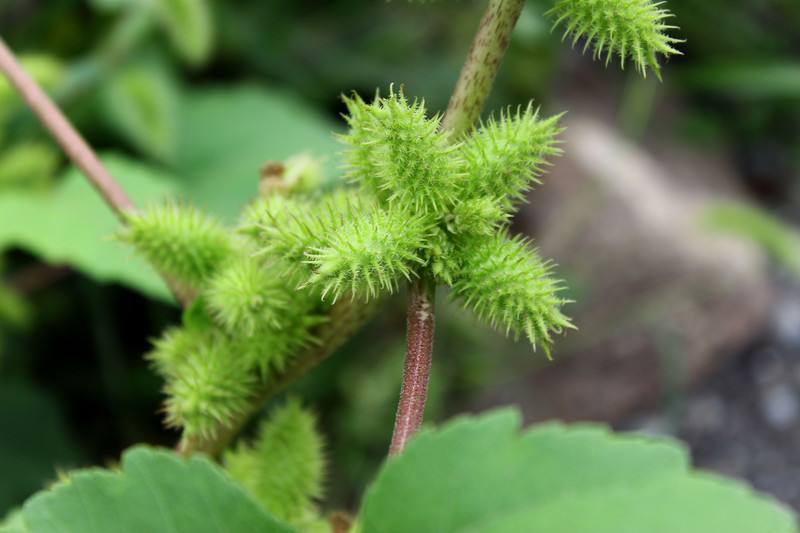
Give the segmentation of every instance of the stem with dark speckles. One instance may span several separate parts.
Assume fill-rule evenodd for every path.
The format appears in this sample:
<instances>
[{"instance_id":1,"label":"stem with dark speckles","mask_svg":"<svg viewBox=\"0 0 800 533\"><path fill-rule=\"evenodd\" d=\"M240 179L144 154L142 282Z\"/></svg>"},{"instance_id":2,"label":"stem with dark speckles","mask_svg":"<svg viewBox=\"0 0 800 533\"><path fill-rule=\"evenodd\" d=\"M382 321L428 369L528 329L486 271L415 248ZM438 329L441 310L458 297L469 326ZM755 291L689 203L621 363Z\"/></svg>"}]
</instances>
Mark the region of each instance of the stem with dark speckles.
<instances>
[{"instance_id":1,"label":"stem with dark speckles","mask_svg":"<svg viewBox=\"0 0 800 533\"><path fill-rule=\"evenodd\" d=\"M427 394L431 363L435 321L434 315L435 285L430 279L420 279L409 284L407 323L407 348L399 403L397 408L395 424L389 454L395 455L401 452L409 439L418 429L422 423Z\"/></svg>"},{"instance_id":2,"label":"stem with dark speckles","mask_svg":"<svg viewBox=\"0 0 800 533\"><path fill-rule=\"evenodd\" d=\"M524 6L524 0L490 0L489 4L480 24L452 95L441 128L450 132L452 138L458 138L469 130L477 120L489 95L509 43L512 33Z\"/></svg>"}]
</instances>

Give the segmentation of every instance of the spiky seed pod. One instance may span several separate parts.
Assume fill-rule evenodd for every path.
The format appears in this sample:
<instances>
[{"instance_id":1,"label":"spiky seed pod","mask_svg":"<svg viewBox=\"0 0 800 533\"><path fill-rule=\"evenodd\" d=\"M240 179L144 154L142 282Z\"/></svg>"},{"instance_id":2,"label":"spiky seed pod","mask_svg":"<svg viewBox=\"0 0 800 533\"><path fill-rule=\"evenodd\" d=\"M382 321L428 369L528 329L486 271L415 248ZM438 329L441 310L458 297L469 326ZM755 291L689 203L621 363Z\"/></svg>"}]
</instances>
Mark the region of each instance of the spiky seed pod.
<instances>
[{"instance_id":1,"label":"spiky seed pod","mask_svg":"<svg viewBox=\"0 0 800 533\"><path fill-rule=\"evenodd\" d=\"M501 113L499 120L491 118L466 139L461 150L466 167L468 198L488 197L500 203L506 213L511 212L515 202L521 201L531 186L539 183L538 178L548 157L560 154L556 137L563 130L557 125L561 115L541 120L538 111L530 102L525 109L519 108L515 111L509 109Z\"/></svg>"},{"instance_id":2,"label":"spiky seed pod","mask_svg":"<svg viewBox=\"0 0 800 533\"><path fill-rule=\"evenodd\" d=\"M302 408L299 402L291 400L274 411L267 422L262 424L258 436L251 446L243 445L225 455L224 461L228 473L243 485L267 510L278 518L298 526L314 518L314 499L321 497L324 468L323 441L316 429L315 417L308 411Z\"/></svg>"},{"instance_id":3,"label":"spiky seed pod","mask_svg":"<svg viewBox=\"0 0 800 533\"><path fill-rule=\"evenodd\" d=\"M309 202L304 198L292 197L279 194L275 194L264 197L259 197L247 205L243 211L237 226L237 233L257 238L263 226L283 225L290 215L307 210Z\"/></svg>"},{"instance_id":4,"label":"spiky seed pod","mask_svg":"<svg viewBox=\"0 0 800 533\"><path fill-rule=\"evenodd\" d=\"M459 202L445 218L446 227L452 234L481 235L493 235L500 226L507 223L511 214L504 208L499 200L489 197L480 197Z\"/></svg>"},{"instance_id":5,"label":"spiky seed pod","mask_svg":"<svg viewBox=\"0 0 800 533\"><path fill-rule=\"evenodd\" d=\"M284 262L293 273L304 266L305 254L311 247L321 245L326 235L337 232L341 226L361 213L373 208L374 203L370 198L351 190L333 192L314 202L310 201L301 202L291 199L272 198L253 208L252 218L255 231L254 237L260 248L259 255Z\"/></svg>"},{"instance_id":6,"label":"spiky seed pod","mask_svg":"<svg viewBox=\"0 0 800 533\"><path fill-rule=\"evenodd\" d=\"M279 273L268 269L249 256L232 261L211 278L204 293L210 310L215 319L230 334L252 336L258 327L278 328L281 323L281 314L291 305L289 293L286 289L286 283Z\"/></svg>"},{"instance_id":7,"label":"spiky seed pod","mask_svg":"<svg viewBox=\"0 0 800 533\"><path fill-rule=\"evenodd\" d=\"M472 309L480 319L508 333L513 332L515 336L524 333L535 347L542 346L549 358L552 331L559 334L563 329L573 327L567 317L562 314L561 307L566 301L559 294L562 289L561 282L551 276L551 267L547 262L543 262L535 251L529 248L525 240L517 237L511 239L499 233L491 238L473 239L464 244L459 250L463 275L456 278L453 288L455 295L463 299L464 305Z\"/></svg>"},{"instance_id":8,"label":"spiky seed pod","mask_svg":"<svg viewBox=\"0 0 800 533\"><path fill-rule=\"evenodd\" d=\"M168 425L183 428L185 435L213 438L220 427L224 427L237 415L246 411L257 382L256 376L250 370L229 341L223 335L215 335L212 340L199 346L180 363L171 377L167 381L165 388L167 399L165 403Z\"/></svg>"},{"instance_id":9,"label":"spiky seed pod","mask_svg":"<svg viewBox=\"0 0 800 533\"><path fill-rule=\"evenodd\" d=\"M571 37L574 45L582 38L586 39L585 50L594 42L593 58L597 59L605 55L605 63L608 64L614 54L618 55L623 69L627 59L633 61L638 72L645 76L647 67L651 67L656 76L661 79L657 53L667 56L681 53L672 46L683 41L667 35L667 31L678 28L664 22L673 16L667 9L660 7L665 3L649 0L559 0L547 14L555 18L554 28L563 24L565 28L564 38Z\"/></svg>"},{"instance_id":10,"label":"spiky seed pod","mask_svg":"<svg viewBox=\"0 0 800 533\"><path fill-rule=\"evenodd\" d=\"M193 207L171 203L152 207L140 212L132 213L127 216L127 225L120 233L121 239L131 244L155 267L190 287L198 288L209 278L229 259L233 252L233 246L228 232L214 219L202 213Z\"/></svg>"},{"instance_id":11,"label":"spiky seed pod","mask_svg":"<svg viewBox=\"0 0 800 533\"><path fill-rule=\"evenodd\" d=\"M307 285L321 287L323 300L329 295L334 302L343 295L368 300L383 292L391 293L396 290L401 279L410 280L425 262L420 253L431 233L431 223L427 218L391 208L385 209L376 208L368 212L355 216L336 231L326 235L322 245L311 247L306 253L306 261L313 269Z\"/></svg>"},{"instance_id":12,"label":"spiky seed pod","mask_svg":"<svg viewBox=\"0 0 800 533\"><path fill-rule=\"evenodd\" d=\"M423 256L436 282L441 284L452 285L454 277L458 274L460 267L457 259L456 246L451 235L446 230L439 226L433 229L431 236L428 240L427 246L423 251Z\"/></svg>"},{"instance_id":13,"label":"spiky seed pod","mask_svg":"<svg viewBox=\"0 0 800 533\"><path fill-rule=\"evenodd\" d=\"M382 99L378 94L370 105L357 96L344 99L350 114L346 117L350 132L340 138L350 147L345 153L349 177L392 205L411 212L424 213L445 213L458 199L462 177L460 162L453 154L457 147L448 143L446 134L440 131L441 116L427 117L423 101L409 102L401 91L396 92L390 88L389 96Z\"/></svg>"},{"instance_id":14,"label":"spiky seed pod","mask_svg":"<svg viewBox=\"0 0 800 533\"><path fill-rule=\"evenodd\" d=\"M159 374L167 378L174 377L188 358L202 350L204 346L212 342L212 337L208 331L183 327L173 327L165 331L159 339L153 341L153 349L145 356L153 365Z\"/></svg>"},{"instance_id":15,"label":"spiky seed pod","mask_svg":"<svg viewBox=\"0 0 800 533\"><path fill-rule=\"evenodd\" d=\"M318 343L313 334L313 328L326 320L317 307L319 296L303 290L294 291L295 296L290 305L285 308L278 325L274 327L260 327L252 337L240 337L236 339L235 351L243 357L248 367L258 370L262 379L267 379L273 371L283 371L293 355L301 349Z\"/></svg>"}]
</instances>

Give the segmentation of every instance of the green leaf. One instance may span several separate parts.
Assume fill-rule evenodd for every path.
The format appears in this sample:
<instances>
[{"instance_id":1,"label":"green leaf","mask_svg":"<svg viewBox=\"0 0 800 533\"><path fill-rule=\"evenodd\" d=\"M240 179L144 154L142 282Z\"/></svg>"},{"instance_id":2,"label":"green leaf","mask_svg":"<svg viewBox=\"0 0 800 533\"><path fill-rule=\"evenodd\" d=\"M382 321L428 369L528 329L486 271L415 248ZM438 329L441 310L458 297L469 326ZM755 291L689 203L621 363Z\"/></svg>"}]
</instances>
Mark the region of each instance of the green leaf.
<instances>
[{"instance_id":1,"label":"green leaf","mask_svg":"<svg viewBox=\"0 0 800 533\"><path fill-rule=\"evenodd\" d=\"M104 92L103 99L106 117L110 123L118 132L126 137L139 149L146 154L163 161L171 161L174 157L176 146L176 126L178 118L178 102L176 89L172 81L162 69L152 65L143 64L126 69L114 77Z\"/></svg>"},{"instance_id":2,"label":"green leaf","mask_svg":"<svg viewBox=\"0 0 800 533\"><path fill-rule=\"evenodd\" d=\"M704 213L703 223L707 228L722 233L726 233L747 239L760 246L785 268L800 276L800 236L792 226L773 216L765 210L753 205L735 202L718 202L708 207Z\"/></svg>"},{"instance_id":3,"label":"green leaf","mask_svg":"<svg viewBox=\"0 0 800 533\"><path fill-rule=\"evenodd\" d=\"M267 160L282 160L309 150L314 155L330 155L337 150L331 125L298 100L282 93L247 87L197 91L188 95L179 113L179 135L174 173L183 177L181 191L175 185L175 180L161 172L119 156L104 158L111 172L138 206L143 207L167 196L180 196L230 221L237 220L241 208L257 195L260 166ZM0 249L18 246L50 262L67 264L100 281L118 282L149 295L171 301L168 291L151 267L135 256L130 249L110 238L119 230L119 223L78 171L72 171L49 193L14 191L0 196ZM328 169L335 167L330 156L325 162Z\"/></svg>"},{"instance_id":4,"label":"green leaf","mask_svg":"<svg viewBox=\"0 0 800 533\"><path fill-rule=\"evenodd\" d=\"M190 92L184 98L175 171L186 180L187 195L196 205L230 221L236 220L243 206L258 194L259 170L266 161L286 159L298 153L308 152L313 156L326 156L326 170L331 171L336 167L331 157L339 148L332 135L333 126L301 101L286 93L247 86L233 86Z\"/></svg>"},{"instance_id":5,"label":"green leaf","mask_svg":"<svg viewBox=\"0 0 800 533\"><path fill-rule=\"evenodd\" d=\"M576 496L563 496L543 505L536 505L465 530L465 532L490 531L494 533L515 533L521 531L557 531L561 533L701 533L735 533L764 532L777 533L797 531L789 511L778 513L775 507L758 498L751 492L733 482L709 475L698 474L689 479L684 476L664 477L653 483L644 483L639 486L614 488L607 491L596 490Z\"/></svg>"},{"instance_id":6,"label":"green leaf","mask_svg":"<svg viewBox=\"0 0 800 533\"><path fill-rule=\"evenodd\" d=\"M78 171L73 169L69 171L56 188L45 193L11 192L0 195L0 249L20 247L51 263L68 265L100 281L117 282L166 301L172 300L167 288L152 268L134 256L131 249L111 238L119 228L119 223L110 210ZM104 160L109 170L138 205L152 203L173 193L174 189L164 175L146 166L133 163L119 156L107 156Z\"/></svg>"},{"instance_id":7,"label":"green leaf","mask_svg":"<svg viewBox=\"0 0 800 533\"><path fill-rule=\"evenodd\" d=\"M727 94L747 99L781 99L794 100L800 98L800 62L767 60L749 63L743 62L720 64L706 64L684 70L679 78L689 87L710 92Z\"/></svg>"},{"instance_id":8,"label":"green leaf","mask_svg":"<svg viewBox=\"0 0 800 533\"><path fill-rule=\"evenodd\" d=\"M46 91L50 91L60 83L64 76L64 66L54 57L43 54L29 54L20 54L19 61L22 67L35 82ZM22 106L23 101L5 77L0 77L0 120L4 120L16 109Z\"/></svg>"},{"instance_id":9,"label":"green leaf","mask_svg":"<svg viewBox=\"0 0 800 533\"><path fill-rule=\"evenodd\" d=\"M613 434L599 426L546 424L520 435L520 417L515 411L504 410L477 418L461 418L436 431L424 431L410 443L401 456L389 460L367 493L360 518L363 532L539 531L565 533L673 533L751 533L756 532L797 533L797 526L791 513L775 503L751 493L740 484L690 472L685 450L671 441Z\"/></svg>"},{"instance_id":10,"label":"green leaf","mask_svg":"<svg viewBox=\"0 0 800 533\"><path fill-rule=\"evenodd\" d=\"M0 156L0 190L8 188L39 188L48 186L59 163L60 155L53 146L39 142L24 142L11 147L4 150Z\"/></svg>"},{"instance_id":11,"label":"green leaf","mask_svg":"<svg viewBox=\"0 0 800 533\"><path fill-rule=\"evenodd\" d=\"M0 324L6 323L14 327L21 328L27 325L30 321L32 314L32 310L28 301L5 285L0 284Z\"/></svg>"},{"instance_id":12,"label":"green leaf","mask_svg":"<svg viewBox=\"0 0 800 533\"><path fill-rule=\"evenodd\" d=\"M173 46L186 62L192 65L200 65L207 60L212 50L214 34L213 20L208 0L155 0L155 11Z\"/></svg>"},{"instance_id":13,"label":"green leaf","mask_svg":"<svg viewBox=\"0 0 800 533\"><path fill-rule=\"evenodd\" d=\"M207 532L268 533L291 532L290 528L278 522L252 500L242 488L226 477L223 471L206 458L198 456L183 461L170 452L144 447L136 447L124 453L120 471L93 469L72 473L66 482L59 483L55 488L35 495L24 505L23 512L24 522L32 533L69 532L93 533L140 532L203 533Z\"/></svg>"}]
</instances>

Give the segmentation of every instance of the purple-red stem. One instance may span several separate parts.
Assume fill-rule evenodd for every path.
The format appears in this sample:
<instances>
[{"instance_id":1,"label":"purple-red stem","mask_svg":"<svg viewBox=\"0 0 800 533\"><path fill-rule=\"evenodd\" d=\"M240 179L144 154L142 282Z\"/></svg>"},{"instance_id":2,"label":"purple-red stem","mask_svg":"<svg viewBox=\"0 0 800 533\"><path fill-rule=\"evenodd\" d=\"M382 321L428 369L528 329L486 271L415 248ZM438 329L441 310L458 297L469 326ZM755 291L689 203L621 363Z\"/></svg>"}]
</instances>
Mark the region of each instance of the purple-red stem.
<instances>
[{"instance_id":1,"label":"purple-red stem","mask_svg":"<svg viewBox=\"0 0 800 533\"><path fill-rule=\"evenodd\" d=\"M0 68L9 80L68 156L81 170L109 206L124 223L124 213L133 210L134 205L125 192L108 172L89 146L47 95L27 74L19 64L13 54L2 39L0 39Z\"/></svg>"},{"instance_id":2,"label":"purple-red stem","mask_svg":"<svg viewBox=\"0 0 800 533\"><path fill-rule=\"evenodd\" d=\"M423 419L432 359L435 319L434 312L435 286L431 280L421 279L409 284L407 323L407 346L403 378L393 434L389 454L394 455L401 453L409 439L419 428Z\"/></svg>"},{"instance_id":3,"label":"purple-red stem","mask_svg":"<svg viewBox=\"0 0 800 533\"><path fill-rule=\"evenodd\" d=\"M36 82L28 76L4 41L0 37L0 69L32 110L75 165L79 167L85 176L123 224L126 223L125 214L135 210L134 204L119 184L110 174L91 148L63 114ZM192 297L179 289L177 284L168 277L164 276L165 281L175 296L177 301L185 306Z\"/></svg>"}]
</instances>

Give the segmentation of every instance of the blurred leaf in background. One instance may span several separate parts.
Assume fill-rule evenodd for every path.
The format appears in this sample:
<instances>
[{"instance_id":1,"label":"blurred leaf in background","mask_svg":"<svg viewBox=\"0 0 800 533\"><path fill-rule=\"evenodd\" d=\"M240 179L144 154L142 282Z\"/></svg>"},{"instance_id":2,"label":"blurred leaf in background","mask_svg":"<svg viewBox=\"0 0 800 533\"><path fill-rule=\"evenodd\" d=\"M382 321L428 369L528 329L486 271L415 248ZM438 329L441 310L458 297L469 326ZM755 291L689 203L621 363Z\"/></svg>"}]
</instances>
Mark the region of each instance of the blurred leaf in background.
<instances>
[{"instance_id":1,"label":"blurred leaf in background","mask_svg":"<svg viewBox=\"0 0 800 533\"><path fill-rule=\"evenodd\" d=\"M111 239L119 226L119 222L93 189L78 171L73 169L50 191L37 193L29 192L8 192L0 195L0 248L20 247L53 264L65 264L84 272L98 281L122 283L158 299L170 299L169 294L157 274L121 244ZM104 159L111 172L136 202L143 204L159 200L176 192L174 181L153 169L118 156L110 156Z\"/></svg>"},{"instance_id":2,"label":"blurred leaf in background","mask_svg":"<svg viewBox=\"0 0 800 533\"><path fill-rule=\"evenodd\" d=\"M164 28L174 48L178 53L189 65L196 66L202 64L207 60L212 51L214 35L214 28L210 5L208 0L155 0L154 9L161 24Z\"/></svg>"},{"instance_id":3,"label":"blurred leaf in background","mask_svg":"<svg viewBox=\"0 0 800 533\"><path fill-rule=\"evenodd\" d=\"M126 138L146 155L160 161L169 162L174 160L177 140L176 133L179 109L179 97L176 85L164 68L150 62L133 65L117 73L103 89L104 114L110 125Z\"/></svg>"},{"instance_id":4,"label":"blurred leaf in background","mask_svg":"<svg viewBox=\"0 0 800 533\"><path fill-rule=\"evenodd\" d=\"M762 247L782 266L790 271L796 276L800 276L800 233L794 228L766 211L755 206L743 203L721 202L709 207L705 214L704 224L709 229L734 235L749 240Z\"/></svg>"},{"instance_id":5,"label":"blurred leaf in background","mask_svg":"<svg viewBox=\"0 0 800 533\"><path fill-rule=\"evenodd\" d=\"M777 99L795 101L800 100L800 62L787 61L777 62L771 59L761 61L720 64L706 64L685 69L680 78L689 88L709 92L720 93L749 100Z\"/></svg>"},{"instance_id":6,"label":"blurred leaf in background","mask_svg":"<svg viewBox=\"0 0 800 533\"><path fill-rule=\"evenodd\" d=\"M48 143L36 141L30 141L17 144L4 150L0 151L0 191L7 189L45 189L50 185L53 177L60 163L61 158L60 154L55 147Z\"/></svg>"},{"instance_id":7,"label":"blurred leaf in background","mask_svg":"<svg viewBox=\"0 0 800 533\"><path fill-rule=\"evenodd\" d=\"M334 125L291 94L276 90L260 88L253 85L241 85L187 91L183 100L176 162L173 172L183 178L186 197L201 207L231 222L237 218L242 207L256 196L258 190L259 172L264 163L273 160L281 161L301 152L307 152L314 157L324 157L328 176L337 174L335 155L339 148L333 136Z\"/></svg>"}]
</instances>

